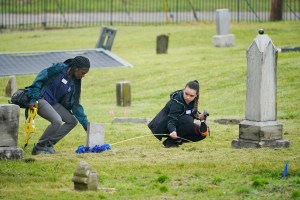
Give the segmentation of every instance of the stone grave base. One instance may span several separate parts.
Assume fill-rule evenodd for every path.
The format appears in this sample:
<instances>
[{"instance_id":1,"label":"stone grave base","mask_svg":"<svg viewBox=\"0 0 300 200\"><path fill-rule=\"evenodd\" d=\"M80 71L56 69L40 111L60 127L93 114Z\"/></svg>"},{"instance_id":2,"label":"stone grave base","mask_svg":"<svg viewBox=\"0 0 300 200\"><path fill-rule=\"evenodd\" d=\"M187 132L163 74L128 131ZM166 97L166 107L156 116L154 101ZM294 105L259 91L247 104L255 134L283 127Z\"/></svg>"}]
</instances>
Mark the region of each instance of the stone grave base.
<instances>
[{"instance_id":1,"label":"stone grave base","mask_svg":"<svg viewBox=\"0 0 300 200\"><path fill-rule=\"evenodd\" d=\"M239 125L239 138L242 139L258 141L271 140L281 140L283 135L282 133L283 129L281 124L276 121L271 121L259 122L247 120L243 120Z\"/></svg>"},{"instance_id":2,"label":"stone grave base","mask_svg":"<svg viewBox=\"0 0 300 200\"><path fill-rule=\"evenodd\" d=\"M24 153L23 149L22 149L18 147L0 147L0 159L23 159L24 157Z\"/></svg>"},{"instance_id":3,"label":"stone grave base","mask_svg":"<svg viewBox=\"0 0 300 200\"><path fill-rule=\"evenodd\" d=\"M213 36L213 42L214 46L219 47L224 47L235 46L235 36L232 34L229 34L225 35L217 35Z\"/></svg>"},{"instance_id":4,"label":"stone grave base","mask_svg":"<svg viewBox=\"0 0 300 200\"><path fill-rule=\"evenodd\" d=\"M234 139L232 142L232 147L237 148L262 148L266 147L273 148L287 148L290 146L290 142L287 140L282 139L280 140L274 140L256 141L244 139Z\"/></svg>"},{"instance_id":5,"label":"stone grave base","mask_svg":"<svg viewBox=\"0 0 300 200\"><path fill-rule=\"evenodd\" d=\"M243 120L239 125L239 138L232 141L232 147L239 148L256 148L267 147L274 148L289 147L291 143L287 140L282 139L282 124L281 124L276 121L271 121L259 122L247 120Z\"/></svg>"}]
</instances>

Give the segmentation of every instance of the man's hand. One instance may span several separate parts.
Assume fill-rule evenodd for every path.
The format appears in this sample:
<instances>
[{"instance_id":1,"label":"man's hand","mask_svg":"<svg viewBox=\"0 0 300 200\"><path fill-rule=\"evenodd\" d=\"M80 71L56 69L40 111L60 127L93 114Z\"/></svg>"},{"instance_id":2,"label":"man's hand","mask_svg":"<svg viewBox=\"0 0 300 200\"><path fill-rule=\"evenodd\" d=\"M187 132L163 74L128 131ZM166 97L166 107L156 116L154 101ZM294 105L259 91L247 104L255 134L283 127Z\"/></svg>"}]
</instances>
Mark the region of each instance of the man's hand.
<instances>
[{"instance_id":1,"label":"man's hand","mask_svg":"<svg viewBox=\"0 0 300 200\"><path fill-rule=\"evenodd\" d=\"M35 106L35 104L29 104L29 109L32 110L33 110L33 109Z\"/></svg>"},{"instance_id":2,"label":"man's hand","mask_svg":"<svg viewBox=\"0 0 300 200\"><path fill-rule=\"evenodd\" d=\"M173 139L177 139L178 137L176 131L174 131L168 135Z\"/></svg>"}]
</instances>

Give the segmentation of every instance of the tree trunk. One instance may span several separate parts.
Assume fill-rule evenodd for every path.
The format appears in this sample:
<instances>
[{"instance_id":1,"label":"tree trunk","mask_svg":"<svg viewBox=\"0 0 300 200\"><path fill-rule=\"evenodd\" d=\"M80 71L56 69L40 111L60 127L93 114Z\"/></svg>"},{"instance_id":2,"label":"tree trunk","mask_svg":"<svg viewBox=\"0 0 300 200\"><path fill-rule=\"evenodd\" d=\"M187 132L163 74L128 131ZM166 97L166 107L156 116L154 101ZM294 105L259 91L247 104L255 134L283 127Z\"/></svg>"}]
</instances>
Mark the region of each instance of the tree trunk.
<instances>
[{"instance_id":1,"label":"tree trunk","mask_svg":"<svg viewBox=\"0 0 300 200\"><path fill-rule=\"evenodd\" d=\"M280 21L282 20L283 10L283 0L271 0L271 6L270 17L270 21Z\"/></svg>"}]
</instances>

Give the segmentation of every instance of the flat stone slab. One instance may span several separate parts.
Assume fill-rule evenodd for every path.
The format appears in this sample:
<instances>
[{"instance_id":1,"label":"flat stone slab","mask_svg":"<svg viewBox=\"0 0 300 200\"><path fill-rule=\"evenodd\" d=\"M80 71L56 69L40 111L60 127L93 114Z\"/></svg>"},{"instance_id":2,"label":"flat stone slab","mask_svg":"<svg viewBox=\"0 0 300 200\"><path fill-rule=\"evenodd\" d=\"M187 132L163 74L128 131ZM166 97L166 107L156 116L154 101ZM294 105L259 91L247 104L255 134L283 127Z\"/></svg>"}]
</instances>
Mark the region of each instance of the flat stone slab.
<instances>
[{"instance_id":1,"label":"flat stone slab","mask_svg":"<svg viewBox=\"0 0 300 200\"><path fill-rule=\"evenodd\" d=\"M226 124L238 124L242 121L244 120L242 119L230 119L223 118L219 119L215 119L214 122L216 123L228 125Z\"/></svg>"},{"instance_id":2,"label":"flat stone slab","mask_svg":"<svg viewBox=\"0 0 300 200\"><path fill-rule=\"evenodd\" d=\"M148 123L152 120L148 118L127 118L123 117L125 118L114 118L112 122L113 123Z\"/></svg>"},{"instance_id":3,"label":"flat stone slab","mask_svg":"<svg viewBox=\"0 0 300 200\"><path fill-rule=\"evenodd\" d=\"M24 153L23 149L22 149L18 147L0 147L0 160L3 159L23 159L24 157Z\"/></svg>"},{"instance_id":4,"label":"flat stone slab","mask_svg":"<svg viewBox=\"0 0 300 200\"><path fill-rule=\"evenodd\" d=\"M257 141L242 139L234 139L232 142L232 147L235 148L272 148L286 148L290 147L290 142L287 140L282 139L280 140L273 140Z\"/></svg>"}]
</instances>

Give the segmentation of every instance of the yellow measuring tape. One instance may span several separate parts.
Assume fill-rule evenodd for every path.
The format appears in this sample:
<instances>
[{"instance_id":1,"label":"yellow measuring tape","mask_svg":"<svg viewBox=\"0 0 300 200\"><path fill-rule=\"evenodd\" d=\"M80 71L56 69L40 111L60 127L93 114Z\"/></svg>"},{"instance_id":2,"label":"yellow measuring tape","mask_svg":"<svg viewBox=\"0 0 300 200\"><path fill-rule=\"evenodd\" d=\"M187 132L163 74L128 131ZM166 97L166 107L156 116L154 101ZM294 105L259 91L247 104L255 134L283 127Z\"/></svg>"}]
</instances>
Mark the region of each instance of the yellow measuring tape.
<instances>
[{"instance_id":1,"label":"yellow measuring tape","mask_svg":"<svg viewBox=\"0 0 300 200\"><path fill-rule=\"evenodd\" d=\"M34 120L37 114L37 108L35 107L32 108L34 109L28 109L28 116L26 120L24 125L25 135L25 143L24 148L28 145L29 141L30 137L31 139L36 130L35 125L35 124Z\"/></svg>"}]
</instances>

